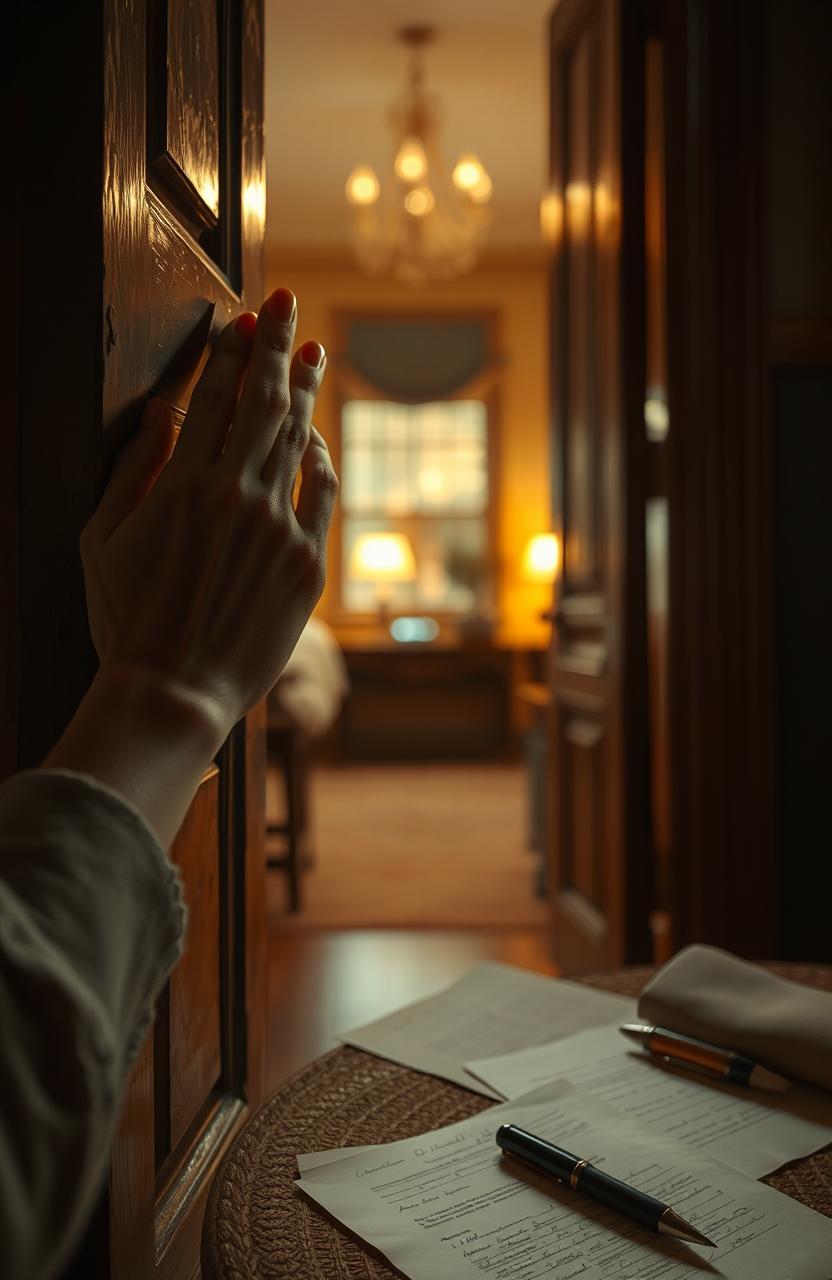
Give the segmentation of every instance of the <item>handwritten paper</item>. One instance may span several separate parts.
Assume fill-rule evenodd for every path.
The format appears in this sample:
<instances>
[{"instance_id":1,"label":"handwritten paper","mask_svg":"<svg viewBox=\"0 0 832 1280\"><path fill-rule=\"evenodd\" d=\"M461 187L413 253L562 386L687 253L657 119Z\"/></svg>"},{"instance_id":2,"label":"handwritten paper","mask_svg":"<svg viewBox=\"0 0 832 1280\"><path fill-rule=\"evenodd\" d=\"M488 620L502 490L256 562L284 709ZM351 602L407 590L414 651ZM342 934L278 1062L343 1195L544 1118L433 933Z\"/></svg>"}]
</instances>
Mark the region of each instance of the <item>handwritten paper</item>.
<instances>
[{"instance_id":1,"label":"handwritten paper","mask_svg":"<svg viewBox=\"0 0 832 1280\"><path fill-rule=\"evenodd\" d=\"M302 1175L308 1170L346 1158L376 1150L376 1144L370 1145L359 1145L352 1147L298 1154L296 1158L298 1169Z\"/></svg>"},{"instance_id":2,"label":"handwritten paper","mask_svg":"<svg viewBox=\"0 0 832 1280\"><path fill-rule=\"evenodd\" d=\"M504 1097L516 1097L558 1078L603 1099L639 1122L642 1128L689 1144L753 1177L762 1177L788 1161L809 1154L832 1141L832 1096L806 1086L781 1094L721 1084L682 1070L672 1070L628 1046L615 1024L585 1031L550 1044L487 1060L466 1063L467 1068Z\"/></svg>"},{"instance_id":3,"label":"handwritten paper","mask_svg":"<svg viewBox=\"0 0 832 1280\"><path fill-rule=\"evenodd\" d=\"M495 1099L501 1094L465 1071L464 1062L551 1041L558 1037L617 1019L623 1021L636 1017L636 1002L559 979L554 979L495 962L480 964L446 990L403 1008L382 1019L338 1036L342 1042L404 1065L454 1082Z\"/></svg>"},{"instance_id":4,"label":"handwritten paper","mask_svg":"<svg viewBox=\"0 0 832 1280\"><path fill-rule=\"evenodd\" d=\"M733 1280L829 1280L832 1270L832 1221L695 1150L651 1136L598 1099L559 1082L429 1135L384 1145L309 1169L298 1184L303 1191L415 1280L463 1280L467 1275L509 1280L684 1280L705 1275ZM559 1144L670 1205L714 1242L716 1247L693 1246L661 1236L500 1155L494 1139L500 1123L514 1123Z\"/></svg>"}]
</instances>

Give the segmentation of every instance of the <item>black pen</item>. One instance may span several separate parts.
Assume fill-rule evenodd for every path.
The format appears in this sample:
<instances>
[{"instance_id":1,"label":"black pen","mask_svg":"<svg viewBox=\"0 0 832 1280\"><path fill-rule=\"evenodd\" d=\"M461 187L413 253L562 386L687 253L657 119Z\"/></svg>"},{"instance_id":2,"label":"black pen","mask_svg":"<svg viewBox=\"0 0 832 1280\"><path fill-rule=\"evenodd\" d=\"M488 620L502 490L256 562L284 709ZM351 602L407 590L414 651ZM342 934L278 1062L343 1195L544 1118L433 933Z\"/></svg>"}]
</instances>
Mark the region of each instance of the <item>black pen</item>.
<instances>
[{"instance_id":1,"label":"black pen","mask_svg":"<svg viewBox=\"0 0 832 1280\"><path fill-rule=\"evenodd\" d=\"M502 1150L572 1188L658 1232L687 1242L715 1247L713 1243L666 1204L607 1174L586 1161L514 1125L504 1124L497 1130L496 1141Z\"/></svg>"}]
</instances>

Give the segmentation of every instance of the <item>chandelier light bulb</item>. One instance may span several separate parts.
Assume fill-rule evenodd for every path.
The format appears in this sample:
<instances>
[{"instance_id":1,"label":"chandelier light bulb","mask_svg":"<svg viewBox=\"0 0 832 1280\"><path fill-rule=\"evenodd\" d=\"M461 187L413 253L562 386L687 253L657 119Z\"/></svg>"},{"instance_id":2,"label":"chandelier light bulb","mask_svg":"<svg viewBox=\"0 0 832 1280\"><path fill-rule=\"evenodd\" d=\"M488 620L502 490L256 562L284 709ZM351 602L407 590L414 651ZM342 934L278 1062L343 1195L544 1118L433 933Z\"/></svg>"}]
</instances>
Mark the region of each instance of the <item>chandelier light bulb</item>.
<instances>
[{"instance_id":1,"label":"chandelier light bulb","mask_svg":"<svg viewBox=\"0 0 832 1280\"><path fill-rule=\"evenodd\" d=\"M395 157L394 166L396 174L404 183L418 183L426 176L428 167L427 159L423 143L418 137L411 135L404 139Z\"/></svg>"},{"instance_id":2,"label":"chandelier light bulb","mask_svg":"<svg viewBox=\"0 0 832 1280\"><path fill-rule=\"evenodd\" d=\"M472 153L466 153L460 157L453 171L453 181L458 190L465 192L470 192L475 189L485 175L485 171L477 156Z\"/></svg>"},{"instance_id":3,"label":"chandelier light bulb","mask_svg":"<svg viewBox=\"0 0 832 1280\"><path fill-rule=\"evenodd\" d=\"M435 204L435 198L430 188L423 186L413 188L407 194L404 201L407 212L415 217L422 217L431 212Z\"/></svg>"},{"instance_id":4,"label":"chandelier light bulb","mask_svg":"<svg viewBox=\"0 0 832 1280\"><path fill-rule=\"evenodd\" d=\"M467 193L474 202L478 204L485 204L490 201L493 191L493 186L492 181L485 169L482 169L481 176L475 185L469 189Z\"/></svg>"},{"instance_id":5,"label":"chandelier light bulb","mask_svg":"<svg viewBox=\"0 0 832 1280\"><path fill-rule=\"evenodd\" d=\"M379 181L373 169L368 166L358 166L351 172L346 185L346 195L351 204L358 206L368 206L373 204L379 199L380 187Z\"/></svg>"}]
</instances>

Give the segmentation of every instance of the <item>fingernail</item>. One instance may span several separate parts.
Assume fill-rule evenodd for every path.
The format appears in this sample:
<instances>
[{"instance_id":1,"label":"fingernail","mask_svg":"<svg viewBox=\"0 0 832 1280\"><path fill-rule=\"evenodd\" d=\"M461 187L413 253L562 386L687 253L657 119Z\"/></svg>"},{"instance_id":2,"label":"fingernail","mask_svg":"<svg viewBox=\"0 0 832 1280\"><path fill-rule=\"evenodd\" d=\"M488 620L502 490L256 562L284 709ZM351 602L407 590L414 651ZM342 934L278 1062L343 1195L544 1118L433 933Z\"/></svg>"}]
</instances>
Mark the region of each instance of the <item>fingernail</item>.
<instances>
[{"instance_id":1,"label":"fingernail","mask_svg":"<svg viewBox=\"0 0 832 1280\"><path fill-rule=\"evenodd\" d=\"M294 319L296 311L296 297L289 289L279 288L272 293L267 301L266 305L273 318L281 323L289 323Z\"/></svg>"},{"instance_id":2,"label":"fingernail","mask_svg":"<svg viewBox=\"0 0 832 1280\"><path fill-rule=\"evenodd\" d=\"M322 345L315 341L309 341L304 343L300 350L300 357L304 364L315 369L319 369L322 365L325 358L325 350Z\"/></svg>"},{"instance_id":3,"label":"fingernail","mask_svg":"<svg viewBox=\"0 0 832 1280\"><path fill-rule=\"evenodd\" d=\"M255 333L257 320L256 316L250 312L244 312L237 318L235 326L235 331L241 335L246 341L252 341Z\"/></svg>"}]
</instances>

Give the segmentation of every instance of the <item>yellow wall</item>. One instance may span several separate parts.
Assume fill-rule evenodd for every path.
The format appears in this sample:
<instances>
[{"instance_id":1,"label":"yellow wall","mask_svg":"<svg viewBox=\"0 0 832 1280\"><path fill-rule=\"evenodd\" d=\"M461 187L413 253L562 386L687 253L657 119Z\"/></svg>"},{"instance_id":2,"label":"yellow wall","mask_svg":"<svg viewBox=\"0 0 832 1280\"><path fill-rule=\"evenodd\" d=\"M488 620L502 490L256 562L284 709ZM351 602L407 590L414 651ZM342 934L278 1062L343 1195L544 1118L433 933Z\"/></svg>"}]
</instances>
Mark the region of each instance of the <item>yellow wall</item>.
<instances>
[{"instance_id":1,"label":"yellow wall","mask_svg":"<svg viewBox=\"0 0 832 1280\"><path fill-rule=\"evenodd\" d=\"M537 620L537 613L547 605L548 589L522 583L519 572L523 549L530 535L550 528L547 275L544 267L525 265L485 268L455 281L415 291L389 280L365 277L345 265L318 268L272 262L267 265L267 288L290 287L298 297L298 343L315 338L331 351L334 343L334 312L392 309L400 314L404 309L438 311L491 310L498 314L504 371L500 397L497 539L499 581L497 599L504 639L545 643L546 631ZM337 451L338 431L332 381L325 379L316 410L315 423ZM318 610L331 622L334 602L326 592Z\"/></svg>"}]
</instances>

